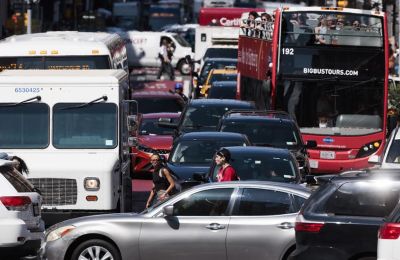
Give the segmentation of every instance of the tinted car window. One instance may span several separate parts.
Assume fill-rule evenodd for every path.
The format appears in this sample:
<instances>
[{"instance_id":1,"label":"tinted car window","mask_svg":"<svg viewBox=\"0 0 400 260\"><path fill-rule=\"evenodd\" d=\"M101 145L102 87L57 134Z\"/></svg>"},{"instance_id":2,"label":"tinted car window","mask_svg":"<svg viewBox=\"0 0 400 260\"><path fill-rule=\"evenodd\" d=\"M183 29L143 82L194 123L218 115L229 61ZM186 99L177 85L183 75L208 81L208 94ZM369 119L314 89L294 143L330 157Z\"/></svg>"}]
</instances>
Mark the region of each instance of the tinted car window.
<instances>
[{"instance_id":1,"label":"tinted car window","mask_svg":"<svg viewBox=\"0 0 400 260\"><path fill-rule=\"evenodd\" d=\"M230 60L217 60L219 61L211 60L207 60L203 66L201 71L199 80L199 84L203 84L208 75L212 68L213 69L222 69L226 67L227 66L237 66L237 60L232 60L228 59Z\"/></svg>"},{"instance_id":2,"label":"tinted car window","mask_svg":"<svg viewBox=\"0 0 400 260\"><path fill-rule=\"evenodd\" d=\"M232 188L221 188L223 189L206 190L195 193L188 197L174 204L174 215L181 216L221 216L226 215L226 212L233 190Z\"/></svg>"},{"instance_id":3,"label":"tinted car window","mask_svg":"<svg viewBox=\"0 0 400 260\"><path fill-rule=\"evenodd\" d=\"M233 153L232 156L232 161L229 163L235 168L236 172L241 180L261 180L279 182L297 182L296 166L294 160L291 160L287 157L282 157L278 155L265 154L259 155L261 154L243 153ZM213 173L213 180L215 180L220 166L216 166Z\"/></svg>"},{"instance_id":4,"label":"tinted car window","mask_svg":"<svg viewBox=\"0 0 400 260\"><path fill-rule=\"evenodd\" d=\"M299 211L302 206L306 200L307 199L296 195L293 195L294 203L293 202L294 206L294 209L296 212Z\"/></svg>"},{"instance_id":5,"label":"tinted car window","mask_svg":"<svg viewBox=\"0 0 400 260\"><path fill-rule=\"evenodd\" d=\"M272 215L276 215L287 214L293 212L293 210L291 206L291 202L289 194L283 192L270 190L261 189L245 188L241 196L238 208L233 215L245 216Z\"/></svg>"},{"instance_id":6,"label":"tinted car window","mask_svg":"<svg viewBox=\"0 0 400 260\"><path fill-rule=\"evenodd\" d=\"M184 106L184 102L179 99L171 98L161 98L153 97L143 98L139 98L133 97L134 100L138 101L139 105L139 113L151 113L170 112L174 113L182 111Z\"/></svg>"},{"instance_id":7,"label":"tinted car window","mask_svg":"<svg viewBox=\"0 0 400 260\"><path fill-rule=\"evenodd\" d=\"M157 118L147 118L142 121L139 131L141 135L171 135L175 132L174 131L173 129L163 127L158 125L158 123L163 120L161 120ZM179 118L171 118L169 122L173 123L177 122Z\"/></svg>"},{"instance_id":8,"label":"tinted car window","mask_svg":"<svg viewBox=\"0 0 400 260\"><path fill-rule=\"evenodd\" d=\"M345 183L334 192L327 201L324 207L321 208L322 213L337 215L356 216L386 217L390 213L398 202L400 193L400 188L398 184L388 183L379 183L379 181L360 181L358 182Z\"/></svg>"},{"instance_id":9,"label":"tinted car window","mask_svg":"<svg viewBox=\"0 0 400 260\"><path fill-rule=\"evenodd\" d=\"M171 163L195 163L210 164L216 151L222 147L229 146L245 146L246 144L244 140L237 139L239 140L197 140L183 141L178 144L171 154Z\"/></svg>"},{"instance_id":10,"label":"tinted car window","mask_svg":"<svg viewBox=\"0 0 400 260\"><path fill-rule=\"evenodd\" d=\"M272 121L268 122L264 121L240 122L234 120L230 121L226 120L221 127L221 131L226 132L235 132L239 133L246 134L252 143L257 146L269 146L292 149L300 145L300 136L298 132L295 128L287 124L283 125L279 122L274 122Z\"/></svg>"}]
</instances>

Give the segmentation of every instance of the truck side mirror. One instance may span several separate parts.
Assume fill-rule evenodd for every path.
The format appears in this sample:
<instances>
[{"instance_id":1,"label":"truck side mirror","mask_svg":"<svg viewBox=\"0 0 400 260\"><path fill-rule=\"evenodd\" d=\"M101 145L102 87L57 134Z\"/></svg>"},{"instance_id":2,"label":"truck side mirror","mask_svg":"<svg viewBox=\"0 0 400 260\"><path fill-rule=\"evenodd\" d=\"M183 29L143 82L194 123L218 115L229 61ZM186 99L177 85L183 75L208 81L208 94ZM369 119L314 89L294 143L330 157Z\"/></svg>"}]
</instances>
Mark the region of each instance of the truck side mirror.
<instances>
[{"instance_id":1,"label":"truck side mirror","mask_svg":"<svg viewBox=\"0 0 400 260\"><path fill-rule=\"evenodd\" d=\"M128 137L128 146L131 147L137 147L138 145L138 141L137 137Z\"/></svg>"},{"instance_id":2,"label":"truck side mirror","mask_svg":"<svg viewBox=\"0 0 400 260\"><path fill-rule=\"evenodd\" d=\"M137 130L138 126L138 119L137 115L128 115L127 118L127 127L129 132L133 132Z\"/></svg>"}]
</instances>

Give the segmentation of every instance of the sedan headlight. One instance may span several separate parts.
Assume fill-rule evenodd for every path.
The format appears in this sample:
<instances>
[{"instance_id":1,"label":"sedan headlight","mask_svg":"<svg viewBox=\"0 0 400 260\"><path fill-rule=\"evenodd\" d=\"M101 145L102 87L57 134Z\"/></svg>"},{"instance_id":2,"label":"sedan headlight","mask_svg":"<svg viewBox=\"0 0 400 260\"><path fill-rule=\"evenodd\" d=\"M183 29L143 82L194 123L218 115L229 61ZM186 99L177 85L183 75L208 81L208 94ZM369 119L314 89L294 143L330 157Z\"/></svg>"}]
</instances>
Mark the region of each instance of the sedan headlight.
<instances>
[{"instance_id":1,"label":"sedan headlight","mask_svg":"<svg viewBox=\"0 0 400 260\"><path fill-rule=\"evenodd\" d=\"M84 179L84 188L88 191L96 191L100 189L100 180L98 178L94 177L88 177Z\"/></svg>"},{"instance_id":2,"label":"sedan headlight","mask_svg":"<svg viewBox=\"0 0 400 260\"><path fill-rule=\"evenodd\" d=\"M61 238L63 237L71 231L75 229L77 227L73 226L62 226L64 227L60 227L50 232L46 237L46 242L50 242Z\"/></svg>"}]
</instances>

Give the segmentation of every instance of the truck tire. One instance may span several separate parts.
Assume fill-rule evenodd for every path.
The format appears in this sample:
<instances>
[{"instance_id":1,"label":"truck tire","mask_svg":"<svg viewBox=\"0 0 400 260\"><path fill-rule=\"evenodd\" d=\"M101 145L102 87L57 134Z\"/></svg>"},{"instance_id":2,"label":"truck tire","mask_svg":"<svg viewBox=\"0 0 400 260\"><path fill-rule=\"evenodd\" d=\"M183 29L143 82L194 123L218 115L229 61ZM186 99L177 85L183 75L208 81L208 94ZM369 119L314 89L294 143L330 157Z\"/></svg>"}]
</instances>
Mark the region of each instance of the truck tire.
<instances>
[{"instance_id":1,"label":"truck tire","mask_svg":"<svg viewBox=\"0 0 400 260\"><path fill-rule=\"evenodd\" d=\"M108 242L101 239L90 239L79 244L73 251L71 258L71 260L87 259L90 260L102 259L106 254L110 255L105 259L110 260L121 260L121 257L117 248L112 244ZM90 257L94 256L95 258Z\"/></svg>"},{"instance_id":2,"label":"truck tire","mask_svg":"<svg viewBox=\"0 0 400 260\"><path fill-rule=\"evenodd\" d=\"M177 68L182 75L189 75L190 73L190 65L185 61L187 60L183 59L178 62Z\"/></svg>"}]
</instances>

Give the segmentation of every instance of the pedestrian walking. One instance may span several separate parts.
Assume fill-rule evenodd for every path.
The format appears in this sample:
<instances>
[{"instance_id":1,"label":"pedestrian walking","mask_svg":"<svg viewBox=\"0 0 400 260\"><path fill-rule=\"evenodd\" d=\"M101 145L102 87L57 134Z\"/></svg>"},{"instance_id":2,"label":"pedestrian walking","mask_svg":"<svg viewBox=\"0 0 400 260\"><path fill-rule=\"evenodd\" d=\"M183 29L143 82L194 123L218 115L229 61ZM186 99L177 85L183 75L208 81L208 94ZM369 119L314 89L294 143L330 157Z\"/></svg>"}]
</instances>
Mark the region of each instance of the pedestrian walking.
<instances>
[{"instance_id":1,"label":"pedestrian walking","mask_svg":"<svg viewBox=\"0 0 400 260\"><path fill-rule=\"evenodd\" d=\"M170 46L167 39L163 38L161 42L161 44L159 52L159 57L161 62L161 66L158 73L157 78L157 80L160 80L163 73L167 73L171 81L175 79L174 70L171 63L173 52L172 46Z\"/></svg>"}]
</instances>

